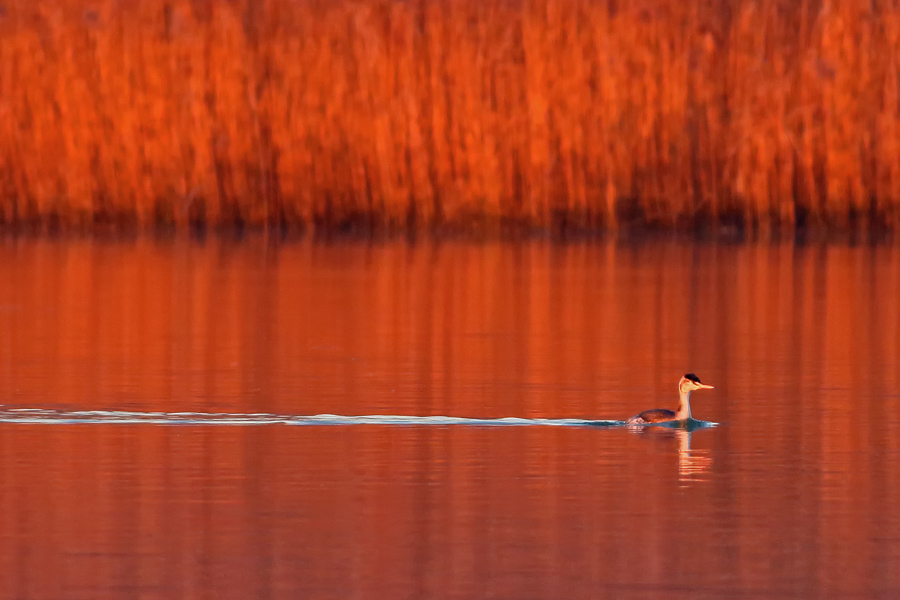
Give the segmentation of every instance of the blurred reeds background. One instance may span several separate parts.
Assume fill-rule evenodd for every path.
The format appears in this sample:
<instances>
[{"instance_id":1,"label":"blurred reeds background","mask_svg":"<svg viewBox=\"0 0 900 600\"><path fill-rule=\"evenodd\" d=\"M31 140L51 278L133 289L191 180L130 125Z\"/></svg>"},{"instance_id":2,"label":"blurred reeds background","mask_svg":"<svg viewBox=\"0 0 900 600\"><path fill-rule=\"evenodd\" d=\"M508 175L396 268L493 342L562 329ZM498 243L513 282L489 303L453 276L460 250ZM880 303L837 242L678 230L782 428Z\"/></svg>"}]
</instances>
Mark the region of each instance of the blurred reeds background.
<instances>
[{"instance_id":1,"label":"blurred reeds background","mask_svg":"<svg viewBox=\"0 0 900 600\"><path fill-rule=\"evenodd\" d=\"M900 220L900 5L897 1L721 0L236 0L10 0L0 5L0 221L10 225L83 228L100 226L249 226L365 230L588 230L630 227L772 229L896 229Z\"/></svg>"}]
</instances>

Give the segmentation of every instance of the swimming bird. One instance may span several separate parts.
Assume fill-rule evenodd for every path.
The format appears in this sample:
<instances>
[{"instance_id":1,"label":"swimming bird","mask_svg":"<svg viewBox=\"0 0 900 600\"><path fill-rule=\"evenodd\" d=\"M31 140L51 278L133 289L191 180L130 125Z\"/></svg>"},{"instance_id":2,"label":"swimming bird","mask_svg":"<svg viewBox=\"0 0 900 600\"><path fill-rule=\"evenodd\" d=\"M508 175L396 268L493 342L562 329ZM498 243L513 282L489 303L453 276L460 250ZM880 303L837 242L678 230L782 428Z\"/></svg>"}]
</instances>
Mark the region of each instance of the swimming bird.
<instances>
[{"instance_id":1,"label":"swimming bird","mask_svg":"<svg viewBox=\"0 0 900 600\"><path fill-rule=\"evenodd\" d=\"M672 422L683 422L691 419L690 398L692 391L700 389L714 389L713 386L702 384L699 378L694 373L688 373L681 378L678 385L680 400L677 411L665 409L655 409L647 410L626 420L626 425L641 425Z\"/></svg>"}]
</instances>

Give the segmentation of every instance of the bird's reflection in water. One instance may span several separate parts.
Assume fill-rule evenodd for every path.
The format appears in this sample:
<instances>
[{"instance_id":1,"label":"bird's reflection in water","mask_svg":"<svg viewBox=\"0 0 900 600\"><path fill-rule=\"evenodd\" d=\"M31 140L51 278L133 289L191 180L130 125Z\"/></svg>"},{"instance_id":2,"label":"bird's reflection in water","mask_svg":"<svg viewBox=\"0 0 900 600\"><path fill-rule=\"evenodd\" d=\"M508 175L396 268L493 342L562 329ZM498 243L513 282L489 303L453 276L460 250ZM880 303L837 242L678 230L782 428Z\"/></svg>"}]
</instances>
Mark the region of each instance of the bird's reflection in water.
<instances>
[{"instance_id":1,"label":"bird's reflection in water","mask_svg":"<svg viewBox=\"0 0 900 600\"><path fill-rule=\"evenodd\" d=\"M691 449L691 440L692 432L685 430L676 430L674 433L678 442L678 460L679 478L682 483L697 480L706 480L711 470L712 462L711 450L705 449Z\"/></svg>"},{"instance_id":2,"label":"bird's reflection in water","mask_svg":"<svg viewBox=\"0 0 900 600\"><path fill-rule=\"evenodd\" d=\"M658 427L642 427L631 429L635 434L661 440L674 440L677 449L679 481L683 484L695 481L702 481L707 480L712 466L712 460L711 451L707 449L691 449L692 428Z\"/></svg>"}]
</instances>

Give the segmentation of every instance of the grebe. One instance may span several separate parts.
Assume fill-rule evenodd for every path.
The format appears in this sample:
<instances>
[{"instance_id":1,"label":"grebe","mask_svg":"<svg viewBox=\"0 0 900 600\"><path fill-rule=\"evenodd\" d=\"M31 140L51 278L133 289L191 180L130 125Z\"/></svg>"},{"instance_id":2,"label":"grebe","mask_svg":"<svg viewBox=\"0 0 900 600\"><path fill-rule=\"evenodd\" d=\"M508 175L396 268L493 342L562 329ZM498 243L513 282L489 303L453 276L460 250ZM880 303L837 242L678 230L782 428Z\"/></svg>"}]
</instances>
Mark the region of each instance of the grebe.
<instances>
[{"instance_id":1,"label":"grebe","mask_svg":"<svg viewBox=\"0 0 900 600\"><path fill-rule=\"evenodd\" d=\"M653 409L645 411L626 420L626 425L640 425L670 422L683 422L691 419L690 398L692 391L700 389L714 389L713 386L702 384L697 376L692 373L688 373L681 378L678 385L680 400L677 412L666 409Z\"/></svg>"}]
</instances>

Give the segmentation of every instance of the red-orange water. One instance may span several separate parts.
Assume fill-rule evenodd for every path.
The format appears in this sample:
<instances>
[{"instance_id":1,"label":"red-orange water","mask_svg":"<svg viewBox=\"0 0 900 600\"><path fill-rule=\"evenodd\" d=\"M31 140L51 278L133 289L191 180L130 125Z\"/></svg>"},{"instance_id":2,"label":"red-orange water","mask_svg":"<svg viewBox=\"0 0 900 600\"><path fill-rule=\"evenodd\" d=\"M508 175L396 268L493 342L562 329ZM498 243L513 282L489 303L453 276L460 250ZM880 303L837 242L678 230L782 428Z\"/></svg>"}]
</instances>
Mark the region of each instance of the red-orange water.
<instances>
[{"instance_id":1,"label":"red-orange water","mask_svg":"<svg viewBox=\"0 0 900 600\"><path fill-rule=\"evenodd\" d=\"M693 415L723 425L695 432L558 427L386 426L227 426L0 423L0 598L550 598L895 597L900 585L900 254L898 247L590 243L274 244L253 240L155 241L5 240L0 247L0 372L4 405L81 410L371 414L623 418L650 407L673 407L679 375L693 371L717 389L694 393Z\"/></svg>"}]
</instances>

